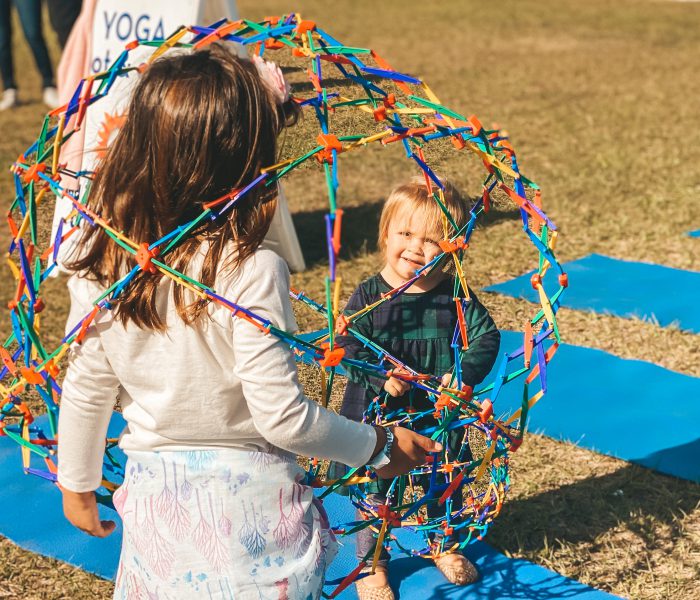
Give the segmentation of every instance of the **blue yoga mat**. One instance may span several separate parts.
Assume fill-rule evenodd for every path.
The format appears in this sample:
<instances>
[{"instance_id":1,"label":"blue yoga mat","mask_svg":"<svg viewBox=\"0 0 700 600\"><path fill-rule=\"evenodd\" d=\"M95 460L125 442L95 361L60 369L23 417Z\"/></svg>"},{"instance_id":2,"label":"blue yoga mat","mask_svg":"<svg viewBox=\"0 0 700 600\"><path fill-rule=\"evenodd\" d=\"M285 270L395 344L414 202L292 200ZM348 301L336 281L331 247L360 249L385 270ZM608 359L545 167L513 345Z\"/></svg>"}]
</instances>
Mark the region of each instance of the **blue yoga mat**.
<instances>
[{"instance_id":1,"label":"blue yoga mat","mask_svg":"<svg viewBox=\"0 0 700 600\"><path fill-rule=\"evenodd\" d=\"M118 515L113 511L100 506L101 518L117 520L116 532L105 539L92 538L73 527L63 518L60 491L51 483L38 477L22 474L21 456L17 445L7 438L0 438L0 503L6 507L21 505L21 509L0 511L0 533L25 549L64 561L107 579L115 578L119 555L122 531ZM596 600L613 597L526 561L509 559L482 542L470 547L469 555L482 570L482 583L467 589L461 589L448 585L432 565L421 558L396 560L391 581L402 590L401 597L406 599L430 597L437 598L536 598L544 600L564 597ZM356 566L352 538L342 538L344 546L328 573L328 581L344 576ZM352 510L346 498L333 494L325 502L333 523L352 521ZM116 435L124 425L121 416L115 413L110 426L110 436ZM346 599L356 597L353 589L348 589L339 597Z\"/></svg>"},{"instance_id":2,"label":"blue yoga mat","mask_svg":"<svg viewBox=\"0 0 700 600\"><path fill-rule=\"evenodd\" d=\"M468 599L497 600L526 599L549 600L568 598L584 600L603 600L617 597L590 587L522 559L510 559L483 542L477 542L468 546L466 554L476 564L481 576L479 581L470 586L458 587L447 582L431 561L421 558L398 555L391 561L390 574L390 583L400 599ZM354 536L337 538L342 545L338 556L328 570L325 593L332 592L345 575L356 567L358 563L354 553ZM347 522L354 520L352 507L346 499L336 494L331 494L323 502L332 523ZM399 541L411 547L413 539L417 547L423 547L420 534L402 530L397 535ZM358 598L353 585L336 597L342 600L352 600Z\"/></svg>"},{"instance_id":3,"label":"blue yoga mat","mask_svg":"<svg viewBox=\"0 0 700 600\"><path fill-rule=\"evenodd\" d=\"M63 516L61 494L54 484L35 475L23 475L21 454L16 443L3 436L0 440L0 501L4 506L18 508L0 512L0 533L23 548L47 556L59 559L107 579L115 578L120 551L122 528L116 511L100 506L99 511L102 519L116 520L117 526L115 533L104 539L91 537L72 526ZM125 425L120 414L115 413L108 431L109 437L117 437ZM36 423L48 431L46 416L36 418ZM123 464L125 457L117 450L114 454Z\"/></svg>"},{"instance_id":4,"label":"blue yoga mat","mask_svg":"<svg viewBox=\"0 0 700 600\"><path fill-rule=\"evenodd\" d=\"M687 271L653 264L620 260L595 254L564 264L564 268L569 276L570 286L561 296L561 306L622 317L643 319L664 326L675 325L684 330L700 333L700 312L697 308L700 295L700 272ZM530 279L532 272L508 281L487 287L485 291L496 292L537 302L537 292L531 286ZM550 269L544 279L545 290L550 294L558 289L557 275Z\"/></svg>"},{"instance_id":5,"label":"blue yoga mat","mask_svg":"<svg viewBox=\"0 0 700 600\"><path fill-rule=\"evenodd\" d=\"M530 413L530 429L680 477L700 482L700 438L694 433L700 414L700 379L675 373L646 362L621 359L601 351L563 344L548 371L549 392ZM121 529L106 539L91 538L70 526L62 516L60 494L53 484L39 478L21 474L21 457L17 446L8 438L0 438L0 500L6 507L22 502L22 519L13 511L0 512L0 533L26 549L63 560L106 578L114 578L118 560ZM484 544L470 546L469 555L479 566L483 576L482 584L470 587L468 597L501 598L528 598L591 597L598 592L524 561L509 559ZM403 598L434 597L454 597L452 587L441 583L435 570L422 559L397 559L394 584L404 589ZM495 404L496 412L507 413L520 407L521 387L516 383L504 387ZM353 562L351 544L347 544L329 572L329 580L351 570ZM521 344L521 334L503 331L502 350L512 350ZM110 427L110 436L116 436L123 426L119 415L115 415ZM334 496L327 501L334 514L336 501L345 502ZM113 511L101 508L103 518L115 518Z\"/></svg>"},{"instance_id":6,"label":"blue yoga mat","mask_svg":"<svg viewBox=\"0 0 700 600\"><path fill-rule=\"evenodd\" d=\"M689 236L694 237L700 237L700 229L698 229L688 233Z\"/></svg>"},{"instance_id":7,"label":"blue yoga mat","mask_svg":"<svg viewBox=\"0 0 700 600\"><path fill-rule=\"evenodd\" d=\"M700 420L700 378L683 375L644 361L623 359L600 350L562 344L547 371L548 392L530 412L529 430L642 465L669 475L700 482L700 438L698 427ZM520 408L522 400L522 385L514 382L503 387L493 407L498 414L508 414ZM522 344L522 334L502 330L501 351L512 351ZM495 375L495 368L485 381L490 382Z\"/></svg>"}]
</instances>

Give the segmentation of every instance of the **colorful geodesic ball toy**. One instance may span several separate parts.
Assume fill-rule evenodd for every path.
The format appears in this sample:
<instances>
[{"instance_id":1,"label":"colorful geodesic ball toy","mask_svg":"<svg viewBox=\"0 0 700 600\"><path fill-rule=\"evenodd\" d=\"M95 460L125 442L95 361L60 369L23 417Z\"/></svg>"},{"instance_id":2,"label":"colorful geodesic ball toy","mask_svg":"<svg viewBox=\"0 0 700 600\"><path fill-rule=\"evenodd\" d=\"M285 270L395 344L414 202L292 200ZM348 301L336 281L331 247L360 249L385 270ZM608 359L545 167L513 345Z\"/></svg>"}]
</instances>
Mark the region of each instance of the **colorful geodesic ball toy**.
<instances>
[{"instance_id":1,"label":"colorful geodesic ball toy","mask_svg":"<svg viewBox=\"0 0 700 600\"><path fill-rule=\"evenodd\" d=\"M325 488L320 496L344 489L363 519L332 525L341 536L370 527L376 538L375 549L336 587L336 594L348 586L363 567L376 565L381 548L388 545L410 555L433 557L462 548L485 533L502 508L509 486L509 455L519 448L526 430L528 410L546 393L547 370L560 340L556 317L559 297L567 286L567 278L554 253L557 229L542 209L539 187L520 172L515 150L502 130L485 128L475 115L467 116L444 106L423 80L395 70L374 50L345 46L312 21L290 14L258 21L220 21L208 26L181 27L165 39L132 41L108 70L82 79L69 103L47 114L37 139L12 165L15 195L6 216L10 231L9 262L17 285L5 321L12 331L0 349L3 364L0 387L3 403L0 431L19 445L25 471L55 482L56 427L61 395L61 371L71 344L80 343L98 313L106 311L142 270L153 270L255 325L262 335L275 335L290 345L298 358L321 371L323 404L327 403L345 368L352 367L382 378L394 375L428 395L433 423L428 429L421 420L426 414L405 409L389 411L381 395L366 409L365 421L380 424L398 423L443 442L457 431L459 444L448 444L426 465L390 482L386 503L378 507L366 501L377 475L365 468L353 469L333 480L323 480L323 461L310 459L306 483ZM103 115L100 127L119 127L119 106L100 110L119 86L129 86L151 62L170 52L199 49L215 41L230 41L251 55L269 58L290 69L293 98L318 127L304 139L304 152L263 168L253 182L206 205L199 216L157 240L132 240L112 228L96 209L89 192L95 163L70 168L62 150L94 114ZM322 227L328 254L328 270L324 279L325 297L317 299L292 289L291 298L321 315L327 326L323 330L297 335L280 329L247 307L238 305L168 265L168 255L206 219L224 218L233 205L257 186L275 186L298 167L325 180L329 207ZM340 164L345 155L372 147L395 148L404 153L412 171L423 176L427 190L445 215L445 239L440 241L441 254L400 286L383 295L379 301L349 315L341 311L339 254L343 239L343 211L339 204ZM459 364L470 343L462 315L470 300L467 279L462 263L478 221L488 212L494 198L516 205L522 220L522 230L533 249L533 287L539 292L540 306L525 323L522 346L500 358L493 378L473 389L463 387ZM362 337L353 323L403 294L418 278L448 262L452 262L457 316L452 343L456 368L452 384L443 387L438 373L419 373L374 340ZM76 239L81 227L101 227L135 262L135 268L94 300L93 309L74 324L55 347L48 348L40 326L46 280L58 266L62 251ZM444 183L431 165L431 149L468 156L483 167L482 194L470 206L467 223L448 236L450 217L444 202ZM502 417L497 404L503 388L519 381L522 387L522 408ZM347 357L336 341L338 334L355 336L372 352L373 360L359 361ZM117 440L107 440L104 489L112 492L122 480L121 466L111 451ZM52 234L42 230L40 212L55 203L61 204ZM558 288L546 291L542 276L551 268L559 273ZM445 537L459 531L462 541L446 548ZM410 543L401 537L401 531L411 532ZM102 135L108 144L111 130Z\"/></svg>"}]
</instances>

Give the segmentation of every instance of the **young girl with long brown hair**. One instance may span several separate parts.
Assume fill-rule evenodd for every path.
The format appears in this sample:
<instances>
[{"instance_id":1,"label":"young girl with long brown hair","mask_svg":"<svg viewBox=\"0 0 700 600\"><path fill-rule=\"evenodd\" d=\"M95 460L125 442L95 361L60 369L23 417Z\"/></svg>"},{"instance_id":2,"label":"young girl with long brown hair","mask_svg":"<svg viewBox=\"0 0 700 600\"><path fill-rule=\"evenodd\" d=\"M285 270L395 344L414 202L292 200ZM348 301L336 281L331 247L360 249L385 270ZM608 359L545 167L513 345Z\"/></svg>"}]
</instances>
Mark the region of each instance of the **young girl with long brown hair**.
<instances>
[{"instance_id":1,"label":"young girl with long brown hair","mask_svg":"<svg viewBox=\"0 0 700 600\"><path fill-rule=\"evenodd\" d=\"M106 430L115 402L119 401L127 425L119 441L128 458L124 483L113 496L125 530L114 598L317 598L336 544L322 508L303 479L294 454L324 457L352 466L378 464L380 476L392 477L425 462L426 453L440 450L441 446L407 429L395 428L391 436L382 428L356 423L326 410L303 396L290 347L219 306L202 300L158 272L144 267L73 351L64 383L59 425L59 482L63 491L65 516L77 527L94 536L108 536L116 525L99 519L94 492L100 486ZM255 181L263 168L276 162L276 139L295 112L252 61L235 57L219 44L203 49L156 60L143 75L134 92L124 124L97 173L91 195L94 210L126 236L149 244L197 217L209 202ZM262 185L252 188L222 219L204 220L189 238L164 258L171 266L283 330L297 329L288 296L289 273L285 264L275 253L260 248L275 210L275 191ZM86 314L103 291L134 268L135 258L112 242L102 228L86 229L70 281L71 307L69 326Z\"/></svg>"}]
</instances>

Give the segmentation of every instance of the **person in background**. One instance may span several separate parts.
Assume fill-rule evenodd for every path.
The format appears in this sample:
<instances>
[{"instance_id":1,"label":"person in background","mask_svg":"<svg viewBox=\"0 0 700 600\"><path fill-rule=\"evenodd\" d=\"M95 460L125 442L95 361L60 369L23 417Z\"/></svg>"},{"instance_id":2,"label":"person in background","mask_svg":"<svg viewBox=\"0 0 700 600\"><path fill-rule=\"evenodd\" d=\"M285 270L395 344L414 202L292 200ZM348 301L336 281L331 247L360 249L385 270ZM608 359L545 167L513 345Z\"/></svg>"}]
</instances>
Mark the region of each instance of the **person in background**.
<instances>
[{"instance_id":1,"label":"person in background","mask_svg":"<svg viewBox=\"0 0 700 600\"><path fill-rule=\"evenodd\" d=\"M0 74L3 84L3 92L0 98L0 110L6 110L17 105L18 99L17 84L15 78L12 51L12 31L11 8L13 4L17 10L25 38L31 50L37 67L42 77L43 95L43 102L52 109L58 106L58 95L54 80L54 75L47 48L43 35L41 16L41 0L23 0L19 1L5 0L0 0Z\"/></svg>"},{"instance_id":2,"label":"person in background","mask_svg":"<svg viewBox=\"0 0 700 600\"><path fill-rule=\"evenodd\" d=\"M81 11L82 5L82 0L47 0L50 23L56 33L60 45L62 49L64 48L70 33L77 18Z\"/></svg>"}]
</instances>

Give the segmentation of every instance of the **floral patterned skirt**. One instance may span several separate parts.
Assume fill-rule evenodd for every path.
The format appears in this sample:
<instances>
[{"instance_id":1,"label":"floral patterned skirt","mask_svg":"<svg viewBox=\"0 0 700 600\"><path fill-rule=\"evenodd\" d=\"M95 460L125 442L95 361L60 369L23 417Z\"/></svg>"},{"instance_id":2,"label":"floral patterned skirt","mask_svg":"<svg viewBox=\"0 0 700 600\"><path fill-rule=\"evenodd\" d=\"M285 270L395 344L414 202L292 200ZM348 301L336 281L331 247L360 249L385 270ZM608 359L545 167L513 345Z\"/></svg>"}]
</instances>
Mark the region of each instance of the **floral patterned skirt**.
<instances>
[{"instance_id":1,"label":"floral patterned skirt","mask_svg":"<svg viewBox=\"0 0 700 600\"><path fill-rule=\"evenodd\" d=\"M337 543L330 529L325 511L309 487L301 484L303 473L291 454L280 451L273 453L251 452L228 449L171 452L129 452L124 484L114 494L114 503L123 521L123 540L114 599L146 599L151 600L213 598L244 600L308 600L320 597L326 567L337 553Z\"/></svg>"}]
</instances>

